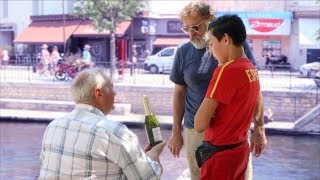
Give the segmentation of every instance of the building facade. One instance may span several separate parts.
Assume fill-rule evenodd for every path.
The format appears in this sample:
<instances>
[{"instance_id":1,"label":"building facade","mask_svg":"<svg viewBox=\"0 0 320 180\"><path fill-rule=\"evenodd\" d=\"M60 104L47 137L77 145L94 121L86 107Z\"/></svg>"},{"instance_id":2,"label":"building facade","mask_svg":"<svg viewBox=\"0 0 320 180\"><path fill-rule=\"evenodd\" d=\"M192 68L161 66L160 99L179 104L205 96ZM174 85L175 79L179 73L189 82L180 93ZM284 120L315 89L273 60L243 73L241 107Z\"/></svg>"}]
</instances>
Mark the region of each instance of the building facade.
<instances>
[{"instance_id":1,"label":"building facade","mask_svg":"<svg viewBox=\"0 0 320 180\"><path fill-rule=\"evenodd\" d=\"M264 57L266 50L271 50L275 55L282 54L288 57L288 61L296 71L302 64L315 61L320 61L320 41L315 39L320 36L319 31L320 27L320 2L316 0L290 0L266 1L220 1L208 0L207 2L211 4L214 10L219 14L219 12L228 12L230 13L239 12L240 16L246 14L247 18L243 18L246 24L252 17L251 24L246 25L247 31L249 31L248 40L252 46L253 54L260 65L264 65L266 61ZM249 34L257 30L257 29L253 23L255 17L260 23L262 19L265 22L258 25L271 26L277 26L274 30L257 34ZM277 21L283 20L281 23L275 21Z\"/></svg>"},{"instance_id":2,"label":"building facade","mask_svg":"<svg viewBox=\"0 0 320 180\"><path fill-rule=\"evenodd\" d=\"M5 0L1 0L0 3L0 47L7 45L11 46L15 45L13 43L14 38L24 30L31 22L30 16L35 15L51 15L67 13L66 14L73 12L73 1L63 0L48 1L44 0L27 0L19 1Z\"/></svg>"},{"instance_id":3,"label":"building facade","mask_svg":"<svg viewBox=\"0 0 320 180\"><path fill-rule=\"evenodd\" d=\"M288 4L287 9L293 12L293 18L291 39L292 45L291 43L290 55L296 67L298 67L303 64L313 62L315 61L320 62L320 5L320 1L317 2L313 1L293 1Z\"/></svg>"},{"instance_id":4,"label":"building facade","mask_svg":"<svg viewBox=\"0 0 320 180\"><path fill-rule=\"evenodd\" d=\"M266 52L270 51L275 55L284 55L288 57L288 62L292 65L294 69L298 69L300 65L307 62L318 61L319 56L320 43L315 38L320 35L316 31L320 29L320 4L315 0L282 0L269 2L267 1L222 1L206 0L212 6L215 11L217 16L228 13L238 14L243 20L246 26L248 34L248 41L252 48L253 53L257 61L260 65L264 65ZM123 51L118 55L118 59L127 59L131 60L133 49L142 54L147 49L152 54L167 46L175 46L180 43L188 40L188 36L181 31L182 23L179 18L178 14L182 7L187 4L187 1L176 1L182 5L170 5L170 8L162 8L153 2L148 5L143 13L138 14L134 17L129 26L121 27L117 45L117 49ZM18 46L22 43L13 43L16 38L32 23L30 16L44 17L65 14L71 14L74 6L74 1L64 0L49 1L43 0L32 0L18 1L0 0L0 47L4 45ZM89 43L95 46L98 55L101 48L104 52L100 54L102 58L101 61L107 60L109 56L108 49L108 33L102 34L98 34L92 30L85 32L77 29L77 33L72 33L69 44L72 46L80 46L84 43ZM87 22L82 27L91 25Z\"/></svg>"}]
</instances>

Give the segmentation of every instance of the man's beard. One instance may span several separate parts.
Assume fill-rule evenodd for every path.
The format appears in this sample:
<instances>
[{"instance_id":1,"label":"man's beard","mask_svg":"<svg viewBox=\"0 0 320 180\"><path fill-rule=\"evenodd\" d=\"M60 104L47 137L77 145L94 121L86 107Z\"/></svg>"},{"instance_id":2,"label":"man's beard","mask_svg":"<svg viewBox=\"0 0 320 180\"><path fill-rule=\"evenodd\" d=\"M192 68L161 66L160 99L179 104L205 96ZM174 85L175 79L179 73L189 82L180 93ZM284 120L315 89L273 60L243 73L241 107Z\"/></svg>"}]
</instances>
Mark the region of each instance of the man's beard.
<instances>
[{"instance_id":1,"label":"man's beard","mask_svg":"<svg viewBox=\"0 0 320 180\"><path fill-rule=\"evenodd\" d=\"M196 49L201 49L205 48L207 44L206 41L205 36L199 36L194 38L193 39L192 37L191 42Z\"/></svg>"}]
</instances>

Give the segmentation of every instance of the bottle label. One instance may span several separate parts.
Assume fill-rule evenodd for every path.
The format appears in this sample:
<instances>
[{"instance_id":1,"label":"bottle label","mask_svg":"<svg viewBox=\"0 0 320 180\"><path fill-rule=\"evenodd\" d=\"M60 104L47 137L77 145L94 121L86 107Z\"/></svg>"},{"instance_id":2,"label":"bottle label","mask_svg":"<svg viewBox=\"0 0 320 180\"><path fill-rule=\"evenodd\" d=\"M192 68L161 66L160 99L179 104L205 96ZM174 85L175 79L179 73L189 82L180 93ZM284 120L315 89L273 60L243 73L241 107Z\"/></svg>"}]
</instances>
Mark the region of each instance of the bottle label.
<instances>
[{"instance_id":1,"label":"bottle label","mask_svg":"<svg viewBox=\"0 0 320 180\"><path fill-rule=\"evenodd\" d=\"M157 142L162 141L161 130L160 132L160 127L155 127L157 128L152 128L153 138L154 136L154 141Z\"/></svg>"}]
</instances>

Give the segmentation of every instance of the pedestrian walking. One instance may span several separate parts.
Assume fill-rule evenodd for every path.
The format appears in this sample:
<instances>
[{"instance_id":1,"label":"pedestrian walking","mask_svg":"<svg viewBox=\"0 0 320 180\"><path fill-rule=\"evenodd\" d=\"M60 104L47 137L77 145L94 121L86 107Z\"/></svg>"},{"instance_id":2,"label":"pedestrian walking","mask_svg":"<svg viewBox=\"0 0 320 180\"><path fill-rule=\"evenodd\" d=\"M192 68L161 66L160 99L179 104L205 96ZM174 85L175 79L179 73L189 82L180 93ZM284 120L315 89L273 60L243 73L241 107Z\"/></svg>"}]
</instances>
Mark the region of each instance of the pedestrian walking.
<instances>
[{"instance_id":1,"label":"pedestrian walking","mask_svg":"<svg viewBox=\"0 0 320 180\"><path fill-rule=\"evenodd\" d=\"M44 44L41 46L40 61L38 65L38 68L37 68L40 75L44 74L45 75L49 75L50 73L50 54L48 50L48 45L46 44Z\"/></svg>"},{"instance_id":2,"label":"pedestrian walking","mask_svg":"<svg viewBox=\"0 0 320 180\"><path fill-rule=\"evenodd\" d=\"M7 49L3 49L2 52L2 59L1 63L4 68L8 65L10 57L9 59L9 51Z\"/></svg>"}]
</instances>

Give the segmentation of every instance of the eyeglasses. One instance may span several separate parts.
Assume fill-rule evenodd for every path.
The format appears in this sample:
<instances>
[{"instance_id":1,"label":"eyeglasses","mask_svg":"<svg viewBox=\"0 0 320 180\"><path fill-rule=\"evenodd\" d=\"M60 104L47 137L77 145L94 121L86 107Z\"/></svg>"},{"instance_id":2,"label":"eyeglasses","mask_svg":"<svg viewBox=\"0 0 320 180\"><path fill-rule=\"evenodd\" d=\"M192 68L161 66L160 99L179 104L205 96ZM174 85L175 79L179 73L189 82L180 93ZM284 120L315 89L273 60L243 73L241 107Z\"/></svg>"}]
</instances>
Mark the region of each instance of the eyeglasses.
<instances>
[{"instance_id":1,"label":"eyeglasses","mask_svg":"<svg viewBox=\"0 0 320 180\"><path fill-rule=\"evenodd\" d=\"M198 32L200 30L200 26L204 21L206 19L203 19L199 24L190 26L189 27L187 26L182 27L181 30L186 33L189 33L190 30L194 30L192 31Z\"/></svg>"}]
</instances>

